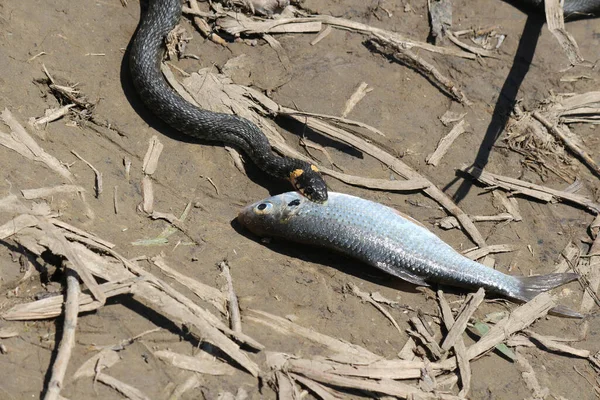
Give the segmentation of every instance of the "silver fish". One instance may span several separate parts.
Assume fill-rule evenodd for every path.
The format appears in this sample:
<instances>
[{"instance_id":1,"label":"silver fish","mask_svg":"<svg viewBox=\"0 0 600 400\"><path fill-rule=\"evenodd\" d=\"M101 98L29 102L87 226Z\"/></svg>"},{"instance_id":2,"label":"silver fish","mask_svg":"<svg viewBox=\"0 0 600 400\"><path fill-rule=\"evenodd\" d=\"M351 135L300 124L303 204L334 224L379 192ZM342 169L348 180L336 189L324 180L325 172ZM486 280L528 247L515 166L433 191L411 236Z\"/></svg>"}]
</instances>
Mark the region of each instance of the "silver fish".
<instances>
[{"instance_id":1,"label":"silver fish","mask_svg":"<svg viewBox=\"0 0 600 400\"><path fill-rule=\"evenodd\" d=\"M384 205L346 194L330 192L327 202L320 204L311 201L296 192L289 192L262 200L244 208L238 215L239 222L256 235L264 237L280 237L293 241L333 249L416 285L427 286L429 281L472 289L482 287L488 291L497 293L516 300L528 301L540 293L577 279L577 275L573 273L559 273L529 277L508 275L466 258L414 219ZM565 316L582 317L579 313L558 305L551 311Z\"/></svg>"}]
</instances>

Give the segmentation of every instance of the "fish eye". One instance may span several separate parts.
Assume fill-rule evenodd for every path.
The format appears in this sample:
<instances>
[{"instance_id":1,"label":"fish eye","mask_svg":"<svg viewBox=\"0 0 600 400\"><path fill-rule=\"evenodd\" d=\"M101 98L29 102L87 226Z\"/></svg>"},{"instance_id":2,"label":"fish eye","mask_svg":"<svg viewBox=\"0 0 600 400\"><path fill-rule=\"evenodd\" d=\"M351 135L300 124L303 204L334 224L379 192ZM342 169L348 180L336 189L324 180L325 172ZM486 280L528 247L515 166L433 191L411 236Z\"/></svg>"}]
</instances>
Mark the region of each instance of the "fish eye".
<instances>
[{"instance_id":1,"label":"fish eye","mask_svg":"<svg viewBox=\"0 0 600 400\"><path fill-rule=\"evenodd\" d=\"M254 210L256 214L265 214L269 212L270 212L273 207L273 204L269 202L264 202L257 205Z\"/></svg>"}]
</instances>

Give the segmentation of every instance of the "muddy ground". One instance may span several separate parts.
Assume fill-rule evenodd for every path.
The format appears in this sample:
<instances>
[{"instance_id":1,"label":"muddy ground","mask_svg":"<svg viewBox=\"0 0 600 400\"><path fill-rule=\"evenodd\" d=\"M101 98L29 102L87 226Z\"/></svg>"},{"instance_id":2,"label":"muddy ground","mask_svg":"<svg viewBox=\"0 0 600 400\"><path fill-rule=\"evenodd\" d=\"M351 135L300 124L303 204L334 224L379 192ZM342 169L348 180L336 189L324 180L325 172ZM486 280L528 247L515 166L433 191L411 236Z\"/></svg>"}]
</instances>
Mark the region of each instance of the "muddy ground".
<instances>
[{"instance_id":1,"label":"muddy ground","mask_svg":"<svg viewBox=\"0 0 600 400\"><path fill-rule=\"evenodd\" d=\"M281 316L293 316L296 323L360 345L387 358L394 358L407 340L378 311L343 289L350 282L367 292L377 292L427 313L438 313L437 301L425 292L332 253L276 241L265 245L232 222L242 205L289 189L288 184L267 179L252 165L247 166L248 176L237 170L224 147L190 143L146 111L134 93L123 57L139 20L140 4L133 0L124 8L118 0L84 1L3 0L0 4L0 109L8 108L23 124L59 103L38 80L44 78L42 63L55 76L75 84L95 105L94 120L111 125L103 129L68 117L49 124L38 141L45 150L66 164L88 191L87 201L96 216L90 220L77 196L57 195L47 200L63 219L116 244L119 252L131 258L165 253L166 261L182 273L219 288L223 283L216 264L227 258L242 309L259 309ZM193 39L185 50L201 59L185 58L176 64L188 73L213 65L219 67L236 55L247 54L249 62L237 82L260 89L281 104L309 112L339 115L358 84L364 81L373 89L348 116L374 126L387 136L371 138L452 195L462 189L460 207L470 215L495 215L490 192L455 175L457 167L475 160L508 74L522 74L531 43L515 57L527 18L527 14L500 0L454 1L454 30L495 27L507 36L496 57L481 62L420 52L462 88L474 105L466 108L448 98L419 74L372 51L364 45L365 36L337 29L315 46L310 45L316 34L277 35L292 64L286 70L274 50L259 38L256 46L230 42L225 48L203 39L186 18L183 24ZM80 317L75 347L62 394L69 399L123 398L113 390L88 378L73 382L67 377L94 353L89 346L112 344L157 326L165 328L128 347L108 373L137 388L153 399L165 398L188 374L152 357L152 350L168 348L191 355L195 348L161 316L128 296L119 296L98 311ZM514 263L513 274L550 273L569 240L586 250L589 242L587 227L594 217L584 210L565 204L546 204L519 197L518 202L524 221L507 224L477 223L488 244L516 244L520 251L496 256L499 271ZM60 320L0 323L18 329L20 336L3 341L9 352L0 356L0 399L39 398L47 379ZM527 74L515 97L528 110L554 93L599 90L599 69L567 69L569 63L551 34L543 27ZM424 42L430 33L425 1L306 0L305 8L395 31ZM204 205L193 209L185 223L188 230L205 241L201 246L188 244L190 238L178 232L162 246L132 246L132 241L157 237L168 223L152 220L136 209L141 200L141 161L153 134L165 145L155 177L155 209L179 215L189 201ZM587 361L531 349L523 350L542 386L549 388L549 398L593 399L595 374ZM393 193L360 189L327 177L331 190L353 194L391 205L421 221L455 248L470 248L474 244L459 230L443 231L432 223L447 214L432 200L418 193ZM514 399L531 397L518 365L492 353L472 363L473 375L470 399ZM0 150L1 197L27 189L62 184L60 176L2 146ZM36 293L61 290L57 283L43 288L38 277L29 282L16 294L7 290L20 276L17 247L9 240L0 245L0 312L16 303L30 301ZM500 138L490 153L487 170L563 190L569 183L550 173L544 180L521 163L523 156L508 150ZM385 179L398 179L385 165L346 146L310 133L310 138L326 146L336 163L350 173ZM275 392L240 370L233 377L202 377L202 387L187 393L184 398L216 398L220 392L244 388L252 398L275 398ZM271 350L312 357L323 350L306 341L281 335L260 325L245 323L243 330ZM447 130L438 119L448 110L466 112L470 130L458 138L438 167L428 166L424 160ZM584 57L595 63L600 45L600 21L591 19L568 23L568 29L578 42ZM578 337L582 321L547 316L534 325L535 332L562 337ZM595 199L599 180L575 160L566 168L584 184L580 193ZM571 126L591 150L600 150L599 129L584 124ZM588 336L574 346L596 352L600 347L599 322L592 317ZM72 154L73 150L103 172L105 193L98 198L93 197L94 172ZM575 282L561 296L562 303L577 308L583 291ZM289 143L296 147L304 127L279 121ZM393 307L390 311L404 331L412 314ZM503 304L484 304L475 315L506 309ZM131 178L127 182L122 159L132 160ZM112 188L118 187L119 214L114 213ZM565 82L560 77L586 74L590 79ZM259 352L250 356L263 366L264 356ZM149 263L141 262L144 267L161 276ZM516 82L509 82L504 93L510 93ZM12 216L2 213L1 224ZM450 300L465 296L457 291ZM535 27L526 34L536 37Z\"/></svg>"}]
</instances>

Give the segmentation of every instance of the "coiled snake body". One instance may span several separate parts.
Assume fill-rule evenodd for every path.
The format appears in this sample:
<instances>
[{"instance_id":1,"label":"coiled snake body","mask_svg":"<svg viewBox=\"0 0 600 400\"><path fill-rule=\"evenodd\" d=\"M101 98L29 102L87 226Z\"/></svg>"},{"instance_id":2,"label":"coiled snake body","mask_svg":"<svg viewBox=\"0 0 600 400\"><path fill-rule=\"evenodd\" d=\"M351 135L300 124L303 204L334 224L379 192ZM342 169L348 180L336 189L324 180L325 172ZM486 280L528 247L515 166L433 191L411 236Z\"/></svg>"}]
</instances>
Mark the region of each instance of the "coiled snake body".
<instances>
[{"instance_id":1,"label":"coiled snake body","mask_svg":"<svg viewBox=\"0 0 600 400\"><path fill-rule=\"evenodd\" d=\"M165 37L179 22L182 12L182 0L150 0L148 9L143 17L131 46L129 64L134 85L144 103L151 111L177 130L190 136L202 139L221 142L242 149L259 168L272 176L289 180L298 191L311 200L322 202L327 199L327 190L325 182L315 166L300 160L275 155L266 137L256 125L249 121L234 115L217 113L201 109L183 99L166 82L160 70L160 65L165 49Z\"/></svg>"}]
</instances>

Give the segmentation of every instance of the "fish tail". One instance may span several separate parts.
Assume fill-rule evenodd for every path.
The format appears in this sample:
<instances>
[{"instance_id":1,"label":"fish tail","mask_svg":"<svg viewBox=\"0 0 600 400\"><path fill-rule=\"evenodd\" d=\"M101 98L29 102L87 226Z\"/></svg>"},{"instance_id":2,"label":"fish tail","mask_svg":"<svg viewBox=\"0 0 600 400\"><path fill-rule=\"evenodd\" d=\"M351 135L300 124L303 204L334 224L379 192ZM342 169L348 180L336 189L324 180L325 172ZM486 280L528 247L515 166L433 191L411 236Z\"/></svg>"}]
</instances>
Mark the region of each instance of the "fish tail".
<instances>
[{"instance_id":1,"label":"fish tail","mask_svg":"<svg viewBox=\"0 0 600 400\"><path fill-rule=\"evenodd\" d=\"M518 292L513 296L526 302L532 299L537 295L541 293L578 279L578 275L575 273L555 273L551 274L525 277L515 277L519 284ZM583 315L567 307L558 305L550 310L551 313L573 318L583 318Z\"/></svg>"}]
</instances>

